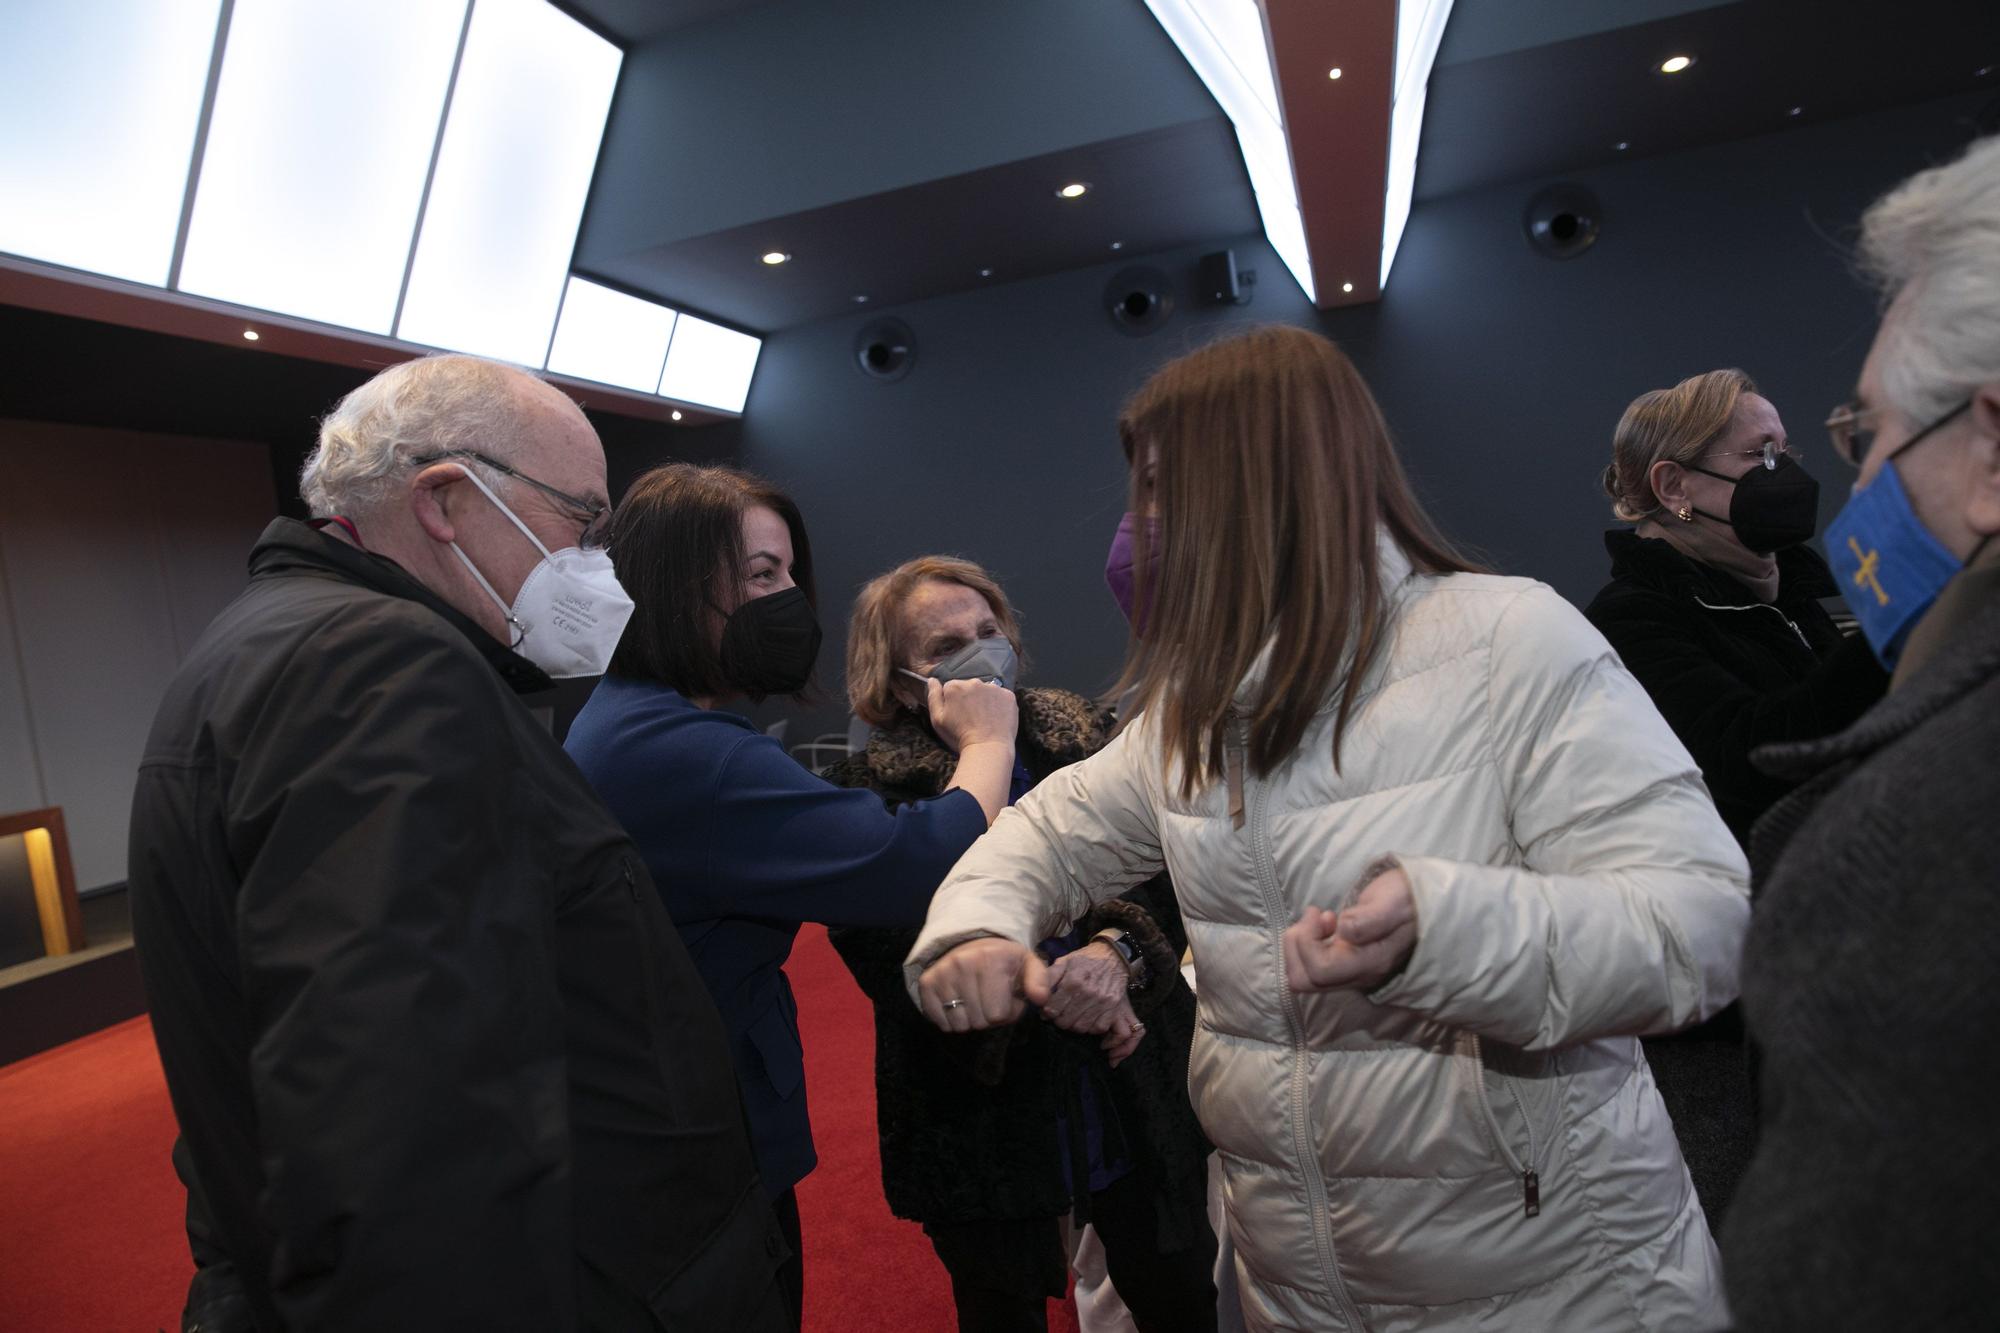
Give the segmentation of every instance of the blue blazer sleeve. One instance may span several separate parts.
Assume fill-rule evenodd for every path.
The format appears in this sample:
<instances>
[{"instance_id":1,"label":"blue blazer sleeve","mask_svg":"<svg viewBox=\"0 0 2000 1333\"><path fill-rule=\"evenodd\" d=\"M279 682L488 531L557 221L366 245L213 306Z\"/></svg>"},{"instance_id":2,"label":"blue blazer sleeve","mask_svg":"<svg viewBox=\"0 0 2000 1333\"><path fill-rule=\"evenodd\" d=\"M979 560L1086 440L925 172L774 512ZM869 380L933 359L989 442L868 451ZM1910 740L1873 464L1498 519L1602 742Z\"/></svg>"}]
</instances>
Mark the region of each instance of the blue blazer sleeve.
<instances>
[{"instance_id":1,"label":"blue blazer sleeve","mask_svg":"<svg viewBox=\"0 0 2000 1333\"><path fill-rule=\"evenodd\" d=\"M922 924L932 894L961 855L987 829L977 798L961 790L890 812L872 791L836 787L806 770L770 738L752 734L735 743L720 765L712 801L707 873L688 887L686 907L696 916L744 916L858 927L913 927Z\"/></svg>"}]
</instances>

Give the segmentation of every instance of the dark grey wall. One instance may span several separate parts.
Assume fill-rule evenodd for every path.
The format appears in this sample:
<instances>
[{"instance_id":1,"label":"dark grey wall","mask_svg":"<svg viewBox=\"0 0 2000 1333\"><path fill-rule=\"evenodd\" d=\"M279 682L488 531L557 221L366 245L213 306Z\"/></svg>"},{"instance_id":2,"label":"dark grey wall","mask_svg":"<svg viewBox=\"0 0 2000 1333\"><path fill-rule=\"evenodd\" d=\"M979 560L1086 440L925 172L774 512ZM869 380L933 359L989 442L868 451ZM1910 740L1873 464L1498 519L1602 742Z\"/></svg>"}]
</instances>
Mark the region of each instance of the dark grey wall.
<instances>
[{"instance_id":1,"label":"dark grey wall","mask_svg":"<svg viewBox=\"0 0 2000 1333\"><path fill-rule=\"evenodd\" d=\"M1601 195L1606 232L1590 253L1568 263L1540 259L1521 239L1520 210L1539 181L1452 197L1415 210L1383 303L1322 318L1310 308L1260 238L1234 238L1239 260L1262 277L1249 307L1194 310L1185 270L1196 251L1156 258L1176 274L1181 307L1162 332L1137 340L1114 330L1097 303L1114 264L897 309L918 333L921 359L907 380L882 386L853 369L849 349L861 316L784 332L767 341L742 428L742 460L793 491L812 525L828 639L821 675L837 693L847 608L860 581L920 551L956 551L988 565L1022 607L1037 680L1093 691L1110 680L1123 649L1123 625L1101 583L1102 557L1124 503L1124 471L1112 428L1119 403L1157 364L1201 341L1258 320L1316 325L1347 346L1380 396L1422 494L1449 531L1506 571L1539 577L1580 602L1602 582L1608 507L1598 486L1615 420L1633 395L1719 365L1739 364L1761 382L1822 480L1824 514L1838 509L1848 485L1817 424L1850 389L1874 329L1874 303L1851 275L1846 248L1863 207L1896 180L1952 154L1970 139L1981 98L1959 98L1595 171L1576 178ZM829 706L801 723L825 731L840 720Z\"/></svg>"}]
</instances>

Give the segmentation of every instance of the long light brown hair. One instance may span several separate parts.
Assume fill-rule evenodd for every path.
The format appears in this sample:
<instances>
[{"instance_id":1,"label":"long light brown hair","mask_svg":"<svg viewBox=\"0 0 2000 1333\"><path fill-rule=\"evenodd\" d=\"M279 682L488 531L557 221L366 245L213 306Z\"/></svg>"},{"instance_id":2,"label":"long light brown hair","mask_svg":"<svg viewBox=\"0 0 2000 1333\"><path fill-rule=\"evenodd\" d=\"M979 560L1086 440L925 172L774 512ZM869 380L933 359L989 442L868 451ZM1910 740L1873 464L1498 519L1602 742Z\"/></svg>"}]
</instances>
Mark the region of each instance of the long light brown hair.
<instances>
[{"instance_id":1,"label":"long light brown hair","mask_svg":"<svg viewBox=\"0 0 2000 1333\"><path fill-rule=\"evenodd\" d=\"M1248 758L1255 772L1267 775L1295 751L1318 709L1338 692L1333 758L1336 766L1358 685L1383 644L1387 629L1377 532L1384 527L1422 573L1470 572L1476 569L1441 534L1414 497L1378 405L1348 358L1331 341L1301 329L1274 325L1216 343L1167 364L1129 401L1119 421L1120 438L1132 467L1135 511L1157 510L1158 562L1151 565L1147 524L1135 532L1135 631L1116 692L1155 718L1169 775L1180 766L1182 796L1223 776L1234 695L1268 643L1269 663L1239 714L1248 727Z\"/></svg>"}]
</instances>

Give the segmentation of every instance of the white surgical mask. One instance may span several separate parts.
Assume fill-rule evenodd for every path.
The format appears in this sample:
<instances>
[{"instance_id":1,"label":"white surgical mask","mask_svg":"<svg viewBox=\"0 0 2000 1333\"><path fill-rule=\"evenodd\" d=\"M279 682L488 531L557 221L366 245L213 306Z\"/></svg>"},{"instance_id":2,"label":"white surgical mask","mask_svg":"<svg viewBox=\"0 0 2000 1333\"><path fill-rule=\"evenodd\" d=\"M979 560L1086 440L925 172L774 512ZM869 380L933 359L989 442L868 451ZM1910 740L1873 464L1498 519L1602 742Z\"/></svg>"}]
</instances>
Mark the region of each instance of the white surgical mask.
<instances>
[{"instance_id":1,"label":"white surgical mask","mask_svg":"<svg viewBox=\"0 0 2000 1333\"><path fill-rule=\"evenodd\" d=\"M463 472L542 554L542 560L529 574L510 607L454 540L450 545L469 572L501 610L517 636L512 648L556 679L603 675L635 606L615 575L609 552L572 546L551 552L479 476L467 467Z\"/></svg>"}]
</instances>

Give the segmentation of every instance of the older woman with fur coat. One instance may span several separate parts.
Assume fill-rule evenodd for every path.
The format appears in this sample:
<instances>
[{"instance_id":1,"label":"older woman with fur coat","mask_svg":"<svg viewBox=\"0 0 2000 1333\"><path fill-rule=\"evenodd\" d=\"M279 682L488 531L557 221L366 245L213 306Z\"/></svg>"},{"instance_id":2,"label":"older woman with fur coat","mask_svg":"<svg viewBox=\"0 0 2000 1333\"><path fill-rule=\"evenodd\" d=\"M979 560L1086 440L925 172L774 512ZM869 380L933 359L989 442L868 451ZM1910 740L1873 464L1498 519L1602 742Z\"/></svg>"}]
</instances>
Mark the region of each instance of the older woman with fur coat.
<instances>
[{"instance_id":1,"label":"older woman with fur coat","mask_svg":"<svg viewBox=\"0 0 2000 1333\"><path fill-rule=\"evenodd\" d=\"M1196 1006L1178 966L1186 940L1171 890L1162 876L1097 905L1064 934L1042 943L1056 986L1040 1020L970 1036L939 1032L908 1001L901 970L915 931L836 929L832 941L876 1007L878 1112L885 1196L896 1215L921 1222L952 1279L961 1330L1042 1329L1046 1298L1063 1296L1066 1274L1061 1217L1095 1224L1112 1281L1141 1331L1215 1329L1214 1238L1206 1213L1206 1144L1188 1101L1185 1080ZM931 798L949 781L958 759L930 726L923 708L929 681L981 677L1014 687L1020 661L1018 631L1004 593L978 565L925 556L872 581L858 600L849 637L848 691L855 713L878 727L865 750L825 771L829 781L876 791L892 808ZM1019 689L1020 719L1013 795L1105 746L1113 727L1109 713L1067 690Z\"/></svg>"}]
</instances>

